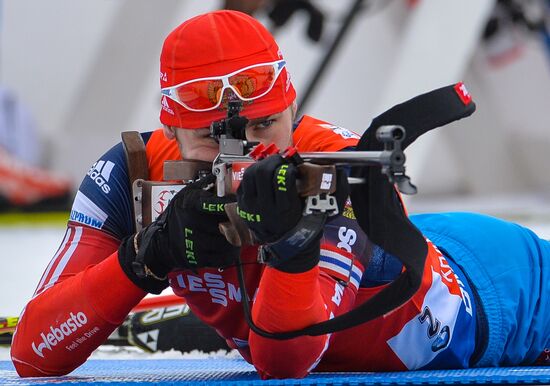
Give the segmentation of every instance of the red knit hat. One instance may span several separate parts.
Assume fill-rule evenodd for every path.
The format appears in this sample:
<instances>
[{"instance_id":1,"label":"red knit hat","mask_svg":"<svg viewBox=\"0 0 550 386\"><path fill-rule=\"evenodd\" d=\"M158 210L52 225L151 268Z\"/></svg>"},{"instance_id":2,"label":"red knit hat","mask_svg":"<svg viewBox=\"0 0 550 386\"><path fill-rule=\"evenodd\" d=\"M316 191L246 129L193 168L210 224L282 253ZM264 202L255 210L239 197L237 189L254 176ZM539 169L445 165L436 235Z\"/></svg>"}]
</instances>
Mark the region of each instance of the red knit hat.
<instances>
[{"instance_id":1,"label":"red knit hat","mask_svg":"<svg viewBox=\"0 0 550 386\"><path fill-rule=\"evenodd\" d=\"M267 29L259 22L246 14L235 11L223 10L208 13L191 18L180 25L168 35L164 43L160 59L160 80L161 88L169 87L187 81L199 78L224 75L254 64L270 62L282 59L282 55L276 42ZM245 103L241 114L251 119L267 116L283 111L297 98L288 73L284 67L270 92L261 98ZM211 122L226 117L226 111L222 108L204 112L192 112L164 95L161 100L160 121L165 125L188 129L209 127Z\"/></svg>"}]
</instances>

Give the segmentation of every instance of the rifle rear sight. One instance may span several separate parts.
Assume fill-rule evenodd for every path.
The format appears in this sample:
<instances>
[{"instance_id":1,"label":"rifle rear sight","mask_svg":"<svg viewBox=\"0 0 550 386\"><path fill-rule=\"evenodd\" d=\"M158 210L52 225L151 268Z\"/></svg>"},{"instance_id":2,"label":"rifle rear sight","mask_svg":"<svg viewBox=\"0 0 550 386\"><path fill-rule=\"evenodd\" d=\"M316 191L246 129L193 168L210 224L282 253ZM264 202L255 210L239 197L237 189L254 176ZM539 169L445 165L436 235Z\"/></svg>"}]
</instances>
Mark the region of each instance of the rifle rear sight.
<instances>
[{"instance_id":1,"label":"rifle rear sight","mask_svg":"<svg viewBox=\"0 0 550 386\"><path fill-rule=\"evenodd\" d=\"M219 144L220 154L241 155L247 154L259 142L249 142L246 138L246 127L249 121L246 117L238 115L242 109L243 103L239 100L233 100L228 102L227 117L221 120L212 122L210 126L210 136L216 140Z\"/></svg>"},{"instance_id":2,"label":"rifle rear sight","mask_svg":"<svg viewBox=\"0 0 550 386\"><path fill-rule=\"evenodd\" d=\"M246 126L248 123L248 118L238 115L242 109L242 102L240 101L232 101L228 102L227 117L221 120L212 122L210 129L210 135L218 141L222 137L233 139L246 140Z\"/></svg>"}]
</instances>

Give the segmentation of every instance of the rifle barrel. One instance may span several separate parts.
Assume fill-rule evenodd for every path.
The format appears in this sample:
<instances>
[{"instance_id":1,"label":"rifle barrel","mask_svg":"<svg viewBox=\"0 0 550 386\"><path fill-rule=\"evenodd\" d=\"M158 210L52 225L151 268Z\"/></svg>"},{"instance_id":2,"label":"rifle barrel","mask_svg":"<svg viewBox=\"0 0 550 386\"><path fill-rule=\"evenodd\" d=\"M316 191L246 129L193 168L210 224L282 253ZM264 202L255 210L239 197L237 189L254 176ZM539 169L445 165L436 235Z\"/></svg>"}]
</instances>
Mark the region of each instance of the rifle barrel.
<instances>
[{"instance_id":1,"label":"rifle barrel","mask_svg":"<svg viewBox=\"0 0 550 386\"><path fill-rule=\"evenodd\" d=\"M365 178L352 177L348 177L348 184L362 184L366 182Z\"/></svg>"},{"instance_id":2,"label":"rifle barrel","mask_svg":"<svg viewBox=\"0 0 550 386\"><path fill-rule=\"evenodd\" d=\"M353 165L392 165L392 151L343 151L341 152L304 152L299 153L301 157L304 161L319 164Z\"/></svg>"}]
</instances>

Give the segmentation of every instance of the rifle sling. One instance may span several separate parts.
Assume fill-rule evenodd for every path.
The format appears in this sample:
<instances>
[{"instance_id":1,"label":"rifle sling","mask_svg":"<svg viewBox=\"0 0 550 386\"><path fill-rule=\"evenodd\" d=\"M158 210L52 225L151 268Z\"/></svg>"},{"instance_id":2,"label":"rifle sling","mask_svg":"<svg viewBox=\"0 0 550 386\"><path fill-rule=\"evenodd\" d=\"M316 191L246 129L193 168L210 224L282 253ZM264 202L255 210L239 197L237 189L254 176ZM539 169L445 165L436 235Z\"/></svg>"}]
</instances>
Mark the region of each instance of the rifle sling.
<instances>
[{"instance_id":1,"label":"rifle sling","mask_svg":"<svg viewBox=\"0 0 550 386\"><path fill-rule=\"evenodd\" d=\"M260 328L253 323L248 302L243 294L245 317L251 329L259 335L272 339L283 340L305 335L316 336L343 330L372 320L394 310L408 301L419 290L427 255L427 247L423 237L410 221L400 217L396 210L402 204L396 193L390 198L386 197L382 207L377 204L371 213L365 206L371 206L376 197L365 197L364 193L370 194L368 185L363 187L352 189L351 196L357 218L361 227L367 231L370 223L375 226L383 225L383 221L387 222L384 228L396 233L387 240L382 234L382 248L387 247L407 268L397 279L377 294L354 309L338 317L297 330L280 333L270 333ZM471 101L463 102L457 90L460 84L448 86L425 93L393 107L375 118L361 139L357 150L373 150L382 145L375 140L375 132L378 127L391 124L405 127L407 137L403 144L403 149L424 133L441 126L471 115L475 110L475 104ZM369 167L353 167L351 176L370 172ZM241 290L246 294L242 267L238 266L238 274ZM375 173L368 175L370 182L379 178L386 178L376 169ZM390 213L384 213L389 207ZM380 230L379 235L385 231ZM392 189L392 185L386 184Z\"/></svg>"}]
</instances>

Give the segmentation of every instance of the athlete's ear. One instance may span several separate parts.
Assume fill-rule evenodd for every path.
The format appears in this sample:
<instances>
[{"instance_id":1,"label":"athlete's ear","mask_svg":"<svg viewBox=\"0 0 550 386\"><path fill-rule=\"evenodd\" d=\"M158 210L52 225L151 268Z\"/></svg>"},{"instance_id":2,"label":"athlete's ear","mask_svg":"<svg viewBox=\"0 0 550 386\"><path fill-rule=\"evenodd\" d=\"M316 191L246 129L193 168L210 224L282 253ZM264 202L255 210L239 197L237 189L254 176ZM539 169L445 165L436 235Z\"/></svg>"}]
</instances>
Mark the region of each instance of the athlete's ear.
<instances>
[{"instance_id":1,"label":"athlete's ear","mask_svg":"<svg viewBox=\"0 0 550 386\"><path fill-rule=\"evenodd\" d=\"M163 132L165 136L168 140L172 140L176 138L174 128L164 125L163 128Z\"/></svg>"}]
</instances>

